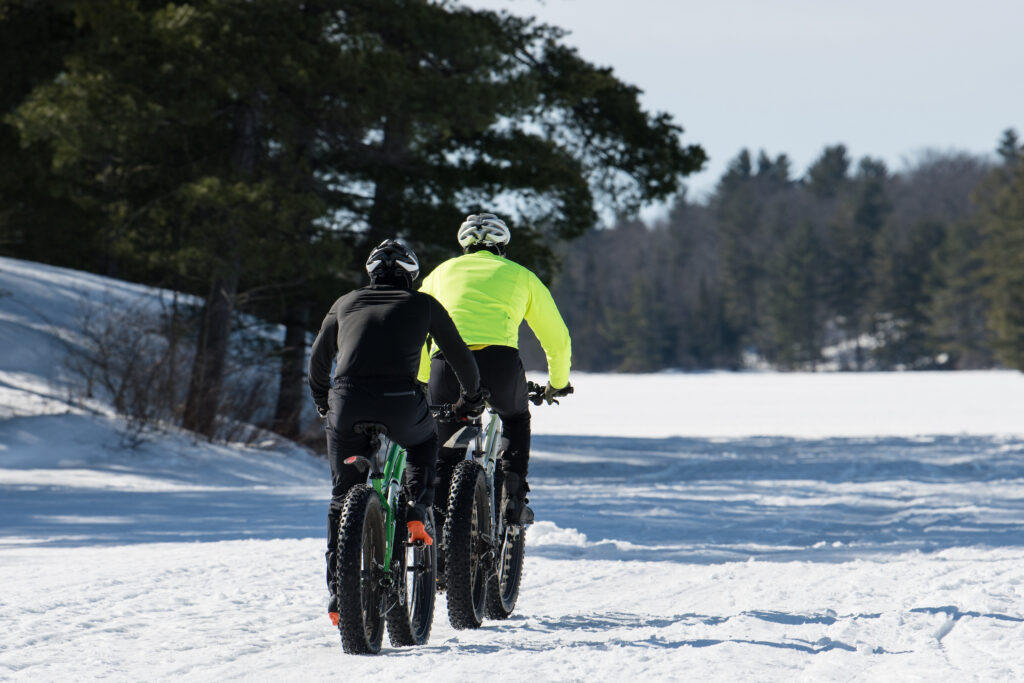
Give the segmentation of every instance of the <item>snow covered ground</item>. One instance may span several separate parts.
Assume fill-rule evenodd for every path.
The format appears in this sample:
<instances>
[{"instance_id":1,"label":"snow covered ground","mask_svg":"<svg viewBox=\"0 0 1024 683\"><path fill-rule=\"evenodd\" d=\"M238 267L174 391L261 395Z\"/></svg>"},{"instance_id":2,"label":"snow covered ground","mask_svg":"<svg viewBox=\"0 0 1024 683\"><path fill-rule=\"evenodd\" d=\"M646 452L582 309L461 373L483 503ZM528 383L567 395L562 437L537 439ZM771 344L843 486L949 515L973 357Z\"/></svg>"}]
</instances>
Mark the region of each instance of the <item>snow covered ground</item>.
<instances>
[{"instance_id":1,"label":"snow covered ground","mask_svg":"<svg viewBox=\"0 0 1024 683\"><path fill-rule=\"evenodd\" d=\"M126 297L147 296L143 288L0 258L0 680L367 680L370 676L431 680L1024 680L1024 673L1024 374L1011 372L887 374L667 374L643 376L574 375L577 392L558 406L537 408L531 478L538 523L531 529L524 585L516 615L473 632L451 630L441 598L430 644L416 649L386 647L379 657L346 656L324 614L322 539L328 472L321 460L269 441L260 447L209 445L175 432L126 449L117 422L102 405L74 407L64 401L54 359L74 336L74 301L116 291Z\"/></svg>"}]
</instances>

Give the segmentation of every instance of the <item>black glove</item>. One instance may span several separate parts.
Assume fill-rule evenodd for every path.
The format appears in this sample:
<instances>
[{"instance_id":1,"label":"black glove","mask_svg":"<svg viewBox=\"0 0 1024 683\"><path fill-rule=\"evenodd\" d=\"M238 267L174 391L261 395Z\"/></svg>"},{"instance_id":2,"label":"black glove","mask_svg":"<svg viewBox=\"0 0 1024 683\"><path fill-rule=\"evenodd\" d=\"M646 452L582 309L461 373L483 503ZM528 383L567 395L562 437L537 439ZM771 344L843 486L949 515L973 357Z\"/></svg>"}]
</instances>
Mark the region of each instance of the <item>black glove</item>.
<instances>
[{"instance_id":1,"label":"black glove","mask_svg":"<svg viewBox=\"0 0 1024 683\"><path fill-rule=\"evenodd\" d=\"M557 397L561 397L569 394L573 392L572 384L568 384L564 387L557 389L553 387L549 381L544 388L543 399L549 404L558 404Z\"/></svg>"},{"instance_id":2,"label":"black glove","mask_svg":"<svg viewBox=\"0 0 1024 683\"><path fill-rule=\"evenodd\" d=\"M462 393L457 401L452 406L452 411L455 417L459 418L466 417L474 417L478 416L482 413L487 395L482 389L475 394L469 395Z\"/></svg>"}]
</instances>

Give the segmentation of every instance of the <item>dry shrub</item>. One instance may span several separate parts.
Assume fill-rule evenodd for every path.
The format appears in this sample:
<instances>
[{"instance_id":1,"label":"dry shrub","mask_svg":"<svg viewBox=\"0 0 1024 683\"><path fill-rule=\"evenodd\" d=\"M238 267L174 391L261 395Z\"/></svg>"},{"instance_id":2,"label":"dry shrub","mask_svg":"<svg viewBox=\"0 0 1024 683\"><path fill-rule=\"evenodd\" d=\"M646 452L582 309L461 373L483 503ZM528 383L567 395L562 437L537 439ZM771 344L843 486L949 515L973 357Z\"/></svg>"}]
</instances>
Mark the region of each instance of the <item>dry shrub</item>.
<instances>
[{"instance_id":1,"label":"dry shrub","mask_svg":"<svg viewBox=\"0 0 1024 683\"><path fill-rule=\"evenodd\" d=\"M82 396L108 402L125 421L123 440L128 445L137 445L147 432L160 432L180 423L189 382L199 323L199 309L174 297L168 300L141 297L133 303L109 296L81 305L78 339L69 344L64 365L70 372ZM250 323L246 328L237 327L233 334L216 420L215 440L247 443L266 438L267 433L263 427L272 417L277 385L278 360L271 328Z\"/></svg>"}]
</instances>

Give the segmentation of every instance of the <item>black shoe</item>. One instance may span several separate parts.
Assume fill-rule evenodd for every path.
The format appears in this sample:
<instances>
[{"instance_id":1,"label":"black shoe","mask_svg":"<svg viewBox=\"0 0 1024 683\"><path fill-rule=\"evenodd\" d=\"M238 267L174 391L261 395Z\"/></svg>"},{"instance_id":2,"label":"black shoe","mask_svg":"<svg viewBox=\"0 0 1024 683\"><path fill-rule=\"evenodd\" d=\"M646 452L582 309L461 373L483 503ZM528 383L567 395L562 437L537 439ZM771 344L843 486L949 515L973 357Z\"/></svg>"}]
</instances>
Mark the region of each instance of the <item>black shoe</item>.
<instances>
[{"instance_id":1,"label":"black shoe","mask_svg":"<svg viewBox=\"0 0 1024 683\"><path fill-rule=\"evenodd\" d=\"M413 503L409 502L406 514L406 522L418 521L426 525L429 524L426 505L420 503Z\"/></svg>"},{"instance_id":2,"label":"black shoe","mask_svg":"<svg viewBox=\"0 0 1024 683\"><path fill-rule=\"evenodd\" d=\"M502 503L506 523L520 526L532 524L534 520L534 512L527 506L528 500L526 495L530 489L526 481L515 472L504 472Z\"/></svg>"},{"instance_id":3,"label":"black shoe","mask_svg":"<svg viewBox=\"0 0 1024 683\"><path fill-rule=\"evenodd\" d=\"M526 504L527 500L524 499L520 509L519 524L524 526L529 525L534 523L534 511Z\"/></svg>"}]
</instances>

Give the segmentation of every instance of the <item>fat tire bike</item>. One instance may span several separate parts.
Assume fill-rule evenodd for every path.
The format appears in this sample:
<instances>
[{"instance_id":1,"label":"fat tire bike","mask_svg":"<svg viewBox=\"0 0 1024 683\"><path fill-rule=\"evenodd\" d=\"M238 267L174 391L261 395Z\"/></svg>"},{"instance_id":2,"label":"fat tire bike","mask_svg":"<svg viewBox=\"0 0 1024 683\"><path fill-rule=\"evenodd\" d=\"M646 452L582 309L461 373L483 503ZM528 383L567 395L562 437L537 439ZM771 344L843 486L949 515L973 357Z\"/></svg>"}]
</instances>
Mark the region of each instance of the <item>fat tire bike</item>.
<instances>
[{"instance_id":1,"label":"fat tire bike","mask_svg":"<svg viewBox=\"0 0 1024 683\"><path fill-rule=\"evenodd\" d=\"M344 652L354 654L375 654L380 651L385 623L392 647L424 645L429 638L434 612L436 576L436 545L408 544L406 531L407 494L402 484L406 461L406 451L387 437L387 428L382 424L365 422L355 424L355 432L366 434L370 440L369 457L353 456L346 459L345 464L354 465L368 473L368 483L354 486L347 492L340 518L334 592L338 599L339 627ZM427 525L432 528L432 511Z\"/></svg>"},{"instance_id":2,"label":"fat tire bike","mask_svg":"<svg viewBox=\"0 0 1024 683\"><path fill-rule=\"evenodd\" d=\"M503 475L497 465L509 441L502 437L502 419L487 405L487 421L482 415L465 419L467 424L454 434L444 446L465 450L465 457L454 468L448 499L449 503L441 538L444 563L443 584L439 584L439 590L446 590L449 621L455 629L479 629L485 617L498 620L508 618L514 610L520 590L525 552L526 525L506 521L502 501ZM538 406L544 399L544 388L534 382L528 382L528 399ZM450 412L437 414L440 419L454 419ZM572 393L572 386L568 385L560 395Z\"/></svg>"}]
</instances>

